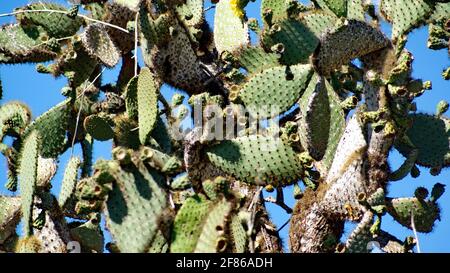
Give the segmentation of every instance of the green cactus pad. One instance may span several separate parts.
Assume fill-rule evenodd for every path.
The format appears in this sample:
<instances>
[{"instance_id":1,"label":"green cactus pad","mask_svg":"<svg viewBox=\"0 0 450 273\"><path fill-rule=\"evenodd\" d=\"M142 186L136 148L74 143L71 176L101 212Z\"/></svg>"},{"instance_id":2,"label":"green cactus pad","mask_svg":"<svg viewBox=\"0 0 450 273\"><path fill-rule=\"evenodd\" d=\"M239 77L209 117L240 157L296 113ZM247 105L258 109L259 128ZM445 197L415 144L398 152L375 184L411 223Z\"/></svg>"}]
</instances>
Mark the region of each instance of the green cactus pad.
<instances>
[{"instance_id":1,"label":"green cactus pad","mask_svg":"<svg viewBox=\"0 0 450 273\"><path fill-rule=\"evenodd\" d=\"M432 22L436 22L443 19L447 19L450 18L450 4L448 1L447 3L441 2L437 2L437 0L434 7L434 11L430 17L430 21Z\"/></svg>"},{"instance_id":2,"label":"green cactus pad","mask_svg":"<svg viewBox=\"0 0 450 273\"><path fill-rule=\"evenodd\" d=\"M60 56L52 66L52 73L55 77L62 75L66 76L69 80L72 87L77 87L81 85L90 79L92 74L97 67L98 63L97 58L92 58L88 52L83 47L79 46L77 47L68 47Z\"/></svg>"},{"instance_id":3,"label":"green cactus pad","mask_svg":"<svg viewBox=\"0 0 450 273\"><path fill-rule=\"evenodd\" d=\"M41 12L24 12L16 15L17 21L24 25L31 24L43 27L48 34L52 37L57 38L61 38L71 36L75 34L79 30L83 23L83 19L79 17L72 18L66 15L61 13ZM34 3L21 8L15 10L23 11L44 10L48 10L63 11L67 12L66 8L60 5L51 3Z\"/></svg>"},{"instance_id":4,"label":"green cactus pad","mask_svg":"<svg viewBox=\"0 0 450 273\"><path fill-rule=\"evenodd\" d=\"M99 226L99 224L94 224L90 219L89 221L78 226L74 228L70 229L70 235L74 240L79 242L84 252L89 252L102 253L104 248L104 239L103 232Z\"/></svg>"},{"instance_id":5,"label":"green cactus pad","mask_svg":"<svg viewBox=\"0 0 450 273\"><path fill-rule=\"evenodd\" d=\"M271 10L272 14L272 21L274 22L287 18L288 14L287 13L287 5L288 1L286 0L262 0L261 3L261 18L264 18L264 12L269 9Z\"/></svg>"},{"instance_id":6,"label":"green cactus pad","mask_svg":"<svg viewBox=\"0 0 450 273\"><path fill-rule=\"evenodd\" d=\"M137 93L137 89L138 77L133 77L128 83L126 89L125 97L126 109L129 118L137 120L138 116L138 110Z\"/></svg>"},{"instance_id":7,"label":"green cactus pad","mask_svg":"<svg viewBox=\"0 0 450 273\"><path fill-rule=\"evenodd\" d=\"M5 25L0 28L0 63L13 63L36 62L42 62L51 60L56 57L56 53L49 50L44 46L45 31L41 27L31 26L21 26L17 24L12 25Z\"/></svg>"},{"instance_id":8,"label":"green cactus pad","mask_svg":"<svg viewBox=\"0 0 450 273\"><path fill-rule=\"evenodd\" d=\"M60 193L58 198L58 202L61 208L64 208L67 204L71 197L72 197L75 190L76 185L78 176L78 173L81 163L80 159L77 157L71 157L68 162L66 167L65 170L62 182L61 187Z\"/></svg>"},{"instance_id":9,"label":"green cactus pad","mask_svg":"<svg viewBox=\"0 0 450 273\"><path fill-rule=\"evenodd\" d=\"M158 231L152 244L148 251L148 253L167 253L169 250L169 243L164 234L160 231Z\"/></svg>"},{"instance_id":10,"label":"green cactus pad","mask_svg":"<svg viewBox=\"0 0 450 273\"><path fill-rule=\"evenodd\" d=\"M155 126L158 113L158 103L159 85L156 80L152 72L147 68L143 68L139 76L137 86L138 115L139 127L139 138L141 143L145 144L148 138Z\"/></svg>"},{"instance_id":11,"label":"green cactus pad","mask_svg":"<svg viewBox=\"0 0 450 273\"><path fill-rule=\"evenodd\" d=\"M129 172L117 165L109 170L116 180L106 203L106 208L105 208L107 227L121 252L143 252L147 250L155 238L155 236L159 229L158 224L159 219L168 205L167 200L167 194L159 185L157 178L153 172L149 172L142 162L136 162Z\"/></svg>"},{"instance_id":12,"label":"green cactus pad","mask_svg":"<svg viewBox=\"0 0 450 273\"><path fill-rule=\"evenodd\" d=\"M204 21L204 1L202 0L186 0L185 3L176 7L176 11L184 25L187 27L200 27Z\"/></svg>"},{"instance_id":13,"label":"green cactus pad","mask_svg":"<svg viewBox=\"0 0 450 273\"><path fill-rule=\"evenodd\" d=\"M29 108L25 104L17 102L8 102L10 103L3 104L0 108L0 140L2 140L4 136L8 134L8 133L12 133L16 135L20 135L21 131L27 126L30 121L31 117L31 112Z\"/></svg>"},{"instance_id":14,"label":"green cactus pad","mask_svg":"<svg viewBox=\"0 0 450 273\"><path fill-rule=\"evenodd\" d=\"M418 232L422 232L427 233L432 231L435 221L440 218L440 211L438 206L434 202L426 201L421 201L414 197L410 198L394 198L396 199L388 198L386 200L386 205L388 213L399 223L407 228L412 229L411 224L411 213L415 214L414 215L414 219L415 227Z\"/></svg>"},{"instance_id":15,"label":"green cactus pad","mask_svg":"<svg viewBox=\"0 0 450 273\"><path fill-rule=\"evenodd\" d=\"M277 54L271 53L266 53L263 48L254 46L249 47L245 47L240 50L237 54L240 65L247 70L248 74L253 75L261 72L267 69L280 65L278 61L279 57Z\"/></svg>"},{"instance_id":16,"label":"green cactus pad","mask_svg":"<svg viewBox=\"0 0 450 273\"><path fill-rule=\"evenodd\" d=\"M311 75L312 70L310 65L297 65L289 67L290 71L285 67L276 67L267 69L260 73L253 76L248 82L244 84L242 88L239 92L239 96L242 101L252 112L262 118L275 116L287 110L299 99L303 92ZM275 105L276 108L270 107Z\"/></svg>"},{"instance_id":17,"label":"green cactus pad","mask_svg":"<svg viewBox=\"0 0 450 273\"><path fill-rule=\"evenodd\" d=\"M425 21L431 14L433 10L433 5L431 1L417 0L382 0L381 3L380 8L385 18L393 24L392 29L392 38L396 39L402 35L408 33L409 31L425 22Z\"/></svg>"},{"instance_id":18,"label":"green cactus pad","mask_svg":"<svg viewBox=\"0 0 450 273\"><path fill-rule=\"evenodd\" d=\"M322 9L331 11L340 17L345 17L347 14L347 0L314 0L319 6Z\"/></svg>"},{"instance_id":19,"label":"green cactus pad","mask_svg":"<svg viewBox=\"0 0 450 273\"><path fill-rule=\"evenodd\" d=\"M40 155L44 157L49 158L57 157L62 150L66 139L66 131L68 127L69 123L69 113L70 109L69 105L70 101L69 99L60 103L49 110L40 116L25 129L24 136L28 135L32 130L37 130L42 139L44 139L40 152Z\"/></svg>"},{"instance_id":20,"label":"green cactus pad","mask_svg":"<svg viewBox=\"0 0 450 273\"><path fill-rule=\"evenodd\" d=\"M363 56L387 46L389 42L380 30L376 29L364 22L353 20L346 20L334 29L329 31L321 37L321 44L320 49L315 54L316 65L318 69L322 74L327 75L342 65L349 63L353 59Z\"/></svg>"},{"instance_id":21,"label":"green cactus pad","mask_svg":"<svg viewBox=\"0 0 450 273\"><path fill-rule=\"evenodd\" d=\"M308 62L308 58L312 54L319 44L319 40L313 32L308 28L304 22L294 19L286 19L275 24L270 27L265 29L261 38L262 43L266 49L269 49L275 45L281 43L284 47L284 52L282 52L281 63L288 65L292 65L300 63L304 63Z\"/></svg>"},{"instance_id":22,"label":"green cactus pad","mask_svg":"<svg viewBox=\"0 0 450 273\"><path fill-rule=\"evenodd\" d=\"M81 35L81 40L87 52L92 56L97 58L105 65L110 68L114 67L120 60L120 53L111 39L108 34L104 25L98 23L94 24L90 24Z\"/></svg>"},{"instance_id":23,"label":"green cactus pad","mask_svg":"<svg viewBox=\"0 0 450 273\"><path fill-rule=\"evenodd\" d=\"M19 197L0 196L0 245L4 244L4 241L14 234L16 227L20 220L21 208L21 202Z\"/></svg>"},{"instance_id":24,"label":"green cactus pad","mask_svg":"<svg viewBox=\"0 0 450 273\"><path fill-rule=\"evenodd\" d=\"M155 127L151 134L151 138L152 136L154 140L156 140L159 145L159 148L165 153L171 153L172 149L172 138L169 132L169 129L163 121L161 117L159 116L156 121Z\"/></svg>"},{"instance_id":25,"label":"green cactus pad","mask_svg":"<svg viewBox=\"0 0 450 273\"><path fill-rule=\"evenodd\" d=\"M412 118L412 127L405 133L414 147L400 141L395 144L396 149L400 151L404 156L408 156L414 148L418 149L418 156L415 162L421 166L430 167L450 166L450 137L448 133L450 129L450 120L444 116L439 118L431 115L423 114L413 114L409 116Z\"/></svg>"},{"instance_id":26,"label":"green cactus pad","mask_svg":"<svg viewBox=\"0 0 450 273\"><path fill-rule=\"evenodd\" d=\"M222 199L210 210L206 218L204 223L194 251L196 253L211 253L224 252L228 247L229 241L226 237L225 231L227 228L228 220L232 208L232 203L227 201L226 199Z\"/></svg>"},{"instance_id":27,"label":"green cactus pad","mask_svg":"<svg viewBox=\"0 0 450 273\"><path fill-rule=\"evenodd\" d=\"M246 232L242 223L242 220L239 214L233 216L231 221L230 228L230 234L233 241L233 252L238 253L245 253L247 249L248 240L248 236Z\"/></svg>"},{"instance_id":28,"label":"green cactus pad","mask_svg":"<svg viewBox=\"0 0 450 273\"><path fill-rule=\"evenodd\" d=\"M365 21L365 13L363 4L363 0L347 0L347 18L350 19L355 19L361 21Z\"/></svg>"},{"instance_id":29,"label":"green cactus pad","mask_svg":"<svg viewBox=\"0 0 450 273\"><path fill-rule=\"evenodd\" d=\"M210 210L211 210L212 202L207 200L203 195L196 195L189 198L185 201L175 217L172 233L172 242L169 250L173 253L189 253L194 251L196 247L198 239L202 231L200 227L204 222Z\"/></svg>"},{"instance_id":30,"label":"green cactus pad","mask_svg":"<svg viewBox=\"0 0 450 273\"><path fill-rule=\"evenodd\" d=\"M114 141L115 145L134 149L138 149L141 144L139 138L139 134L137 129L139 124L134 120L130 119L124 115L119 115L114 120L115 125L114 128Z\"/></svg>"},{"instance_id":31,"label":"green cactus pad","mask_svg":"<svg viewBox=\"0 0 450 273\"><path fill-rule=\"evenodd\" d=\"M114 132L109 123L108 118L97 115L91 115L87 117L86 117L83 124L86 131L88 133L95 139L101 141L105 141L113 138L114 136Z\"/></svg>"},{"instance_id":32,"label":"green cactus pad","mask_svg":"<svg viewBox=\"0 0 450 273\"><path fill-rule=\"evenodd\" d=\"M250 41L248 27L246 23L233 12L230 2L230 0L222 0L217 3L215 8L214 27L214 39L215 45L219 54L225 51L232 52L236 51L239 47L246 46Z\"/></svg>"},{"instance_id":33,"label":"green cactus pad","mask_svg":"<svg viewBox=\"0 0 450 273\"><path fill-rule=\"evenodd\" d=\"M318 10L313 10L315 11L306 12L301 14L301 19L309 30L317 37L319 37L328 29L334 27L338 19L339 18L332 13L327 12Z\"/></svg>"},{"instance_id":34,"label":"green cactus pad","mask_svg":"<svg viewBox=\"0 0 450 273\"><path fill-rule=\"evenodd\" d=\"M18 170L19 180L19 187L21 195L22 201L22 213L24 221L23 231L26 236L32 235L32 218L33 202L35 191L37 175L38 160L38 156L40 148L40 144L41 140L39 135L37 131L32 131L27 137L24 142L21 153L20 161L20 165Z\"/></svg>"},{"instance_id":35,"label":"green cactus pad","mask_svg":"<svg viewBox=\"0 0 450 273\"><path fill-rule=\"evenodd\" d=\"M372 225L374 216L372 212L367 211L361 220L356 227L352 232L347 240L345 245L346 249L346 252L351 253L368 253L368 248L367 246L370 241L373 241L373 236L370 231Z\"/></svg>"},{"instance_id":36,"label":"green cactus pad","mask_svg":"<svg viewBox=\"0 0 450 273\"><path fill-rule=\"evenodd\" d=\"M171 189L173 190L180 191L188 189L192 187L192 183L191 183L187 174L186 172L185 174L181 175L174 179L171 183Z\"/></svg>"},{"instance_id":37,"label":"green cactus pad","mask_svg":"<svg viewBox=\"0 0 450 273\"><path fill-rule=\"evenodd\" d=\"M299 122L301 126L299 131L302 144L314 159L319 160L327 153L334 153L338 140L333 139L330 135L342 133L339 128L344 127L345 123L344 114L339 104L339 98L329 83L324 78L320 78L317 74L314 74L305 92L299 101L299 106L302 118Z\"/></svg>"},{"instance_id":38,"label":"green cactus pad","mask_svg":"<svg viewBox=\"0 0 450 273\"><path fill-rule=\"evenodd\" d=\"M141 47L144 57L145 63L149 63L152 61L148 61L152 58L150 56L154 45L160 45L164 42L170 37L169 30L171 17L167 14L163 14L159 16L156 20L151 17L150 13L147 13L145 9L141 9L139 17L140 30L140 39Z\"/></svg>"},{"instance_id":39,"label":"green cactus pad","mask_svg":"<svg viewBox=\"0 0 450 273\"><path fill-rule=\"evenodd\" d=\"M292 148L284 143L279 139L275 139L271 137L259 136L255 135L251 136L240 137L232 140L225 140L218 144L207 149L207 156L213 165L226 173L234 176L238 179L250 183L259 183L288 185L293 183L298 180L303 173L303 168L299 158Z\"/></svg>"}]
</instances>

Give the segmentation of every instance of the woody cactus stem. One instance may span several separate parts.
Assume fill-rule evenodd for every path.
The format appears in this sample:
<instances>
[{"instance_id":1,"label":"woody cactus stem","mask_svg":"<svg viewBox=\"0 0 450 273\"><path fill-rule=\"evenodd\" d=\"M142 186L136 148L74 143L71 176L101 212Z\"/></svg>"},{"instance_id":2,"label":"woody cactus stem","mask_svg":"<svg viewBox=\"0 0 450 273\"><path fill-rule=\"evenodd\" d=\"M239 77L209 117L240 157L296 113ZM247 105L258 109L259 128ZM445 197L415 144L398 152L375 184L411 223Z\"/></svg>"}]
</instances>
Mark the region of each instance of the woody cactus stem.
<instances>
[{"instance_id":1,"label":"woody cactus stem","mask_svg":"<svg viewBox=\"0 0 450 273\"><path fill-rule=\"evenodd\" d=\"M0 104L0 151L7 161L7 190L20 192L18 196L0 195L0 252L67 252L67 242L78 241L82 252L131 252L156 253L179 252L257 253L282 252L285 247L278 231L288 225L275 226L265 205L270 201L290 214L289 247L291 252L369 252L369 243L376 241L385 252L411 252L414 245L412 238L396 238L381 228L382 219L387 212L401 225L419 232L431 232L441 216L438 200L445 192L445 184L436 183L429 194L426 186L417 188L413 197L386 197L387 184L410 175L417 179L420 175L418 166L429 168L433 176L450 165L450 120L446 115L448 103L441 100L434 115L419 113L414 99L432 87L430 82L412 78L413 56L405 47L408 33L420 25L430 25L429 49L441 49L449 45L450 4L445 1L382 0L379 15L368 1L319 0L308 6L291 0L261 0L261 27L256 18L247 18L247 0L221 0L215 5L214 24L206 20L204 1L101 0L79 2L70 8L52 3L33 3L2 16L15 16L18 22L0 27L0 64L37 63L36 72L68 79L60 93L66 98L35 119L25 104L16 101ZM96 142L112 141L111 160L95 159ZM387 159L392 147L406 157L399 169L391 172ZM387 38L378 25L380 15L393 24L392 38ZM105 69L119 66L117 81L106 82L102 75ZM340 240L346 220L357 224L346 242ZM286 187L294 187L295 207L289 207L284 201ZM0 78L0 97L9 90L8 77ZM180 89L186 96L176 93L170 100L166 96L166 86ZM60 156L69 150L72 157L61 165ZM55 175L58 167L65 168L62 182ZM60 183L60 195L55 197L50 189ZM111 242L105 242L103 222L111 236ZM259 43L254 43L249 31L257 34ZM195 125L190 131L182 130L187 123ZM355 58L362 62L361 68L354 65ZM442 75L447 80L450 74L447 68ZM137 66L142 55L144 67ZM16 232L20 221L24 230ZM270 195L263 197L262 188Z\"/></svg>"}]
</instances>

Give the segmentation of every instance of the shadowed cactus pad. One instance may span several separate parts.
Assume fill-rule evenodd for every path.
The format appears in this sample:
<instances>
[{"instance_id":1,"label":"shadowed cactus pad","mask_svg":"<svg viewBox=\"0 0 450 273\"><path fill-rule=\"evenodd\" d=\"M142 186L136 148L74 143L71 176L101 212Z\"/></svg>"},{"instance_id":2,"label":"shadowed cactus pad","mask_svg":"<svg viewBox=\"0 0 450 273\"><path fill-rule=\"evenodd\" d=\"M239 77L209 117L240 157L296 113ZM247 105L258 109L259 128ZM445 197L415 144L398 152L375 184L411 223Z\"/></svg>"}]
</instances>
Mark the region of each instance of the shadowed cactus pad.
<instances>
[{"instance_id":1,"label":"shadowed cactus pad","mask_svg":"<svg viewBox=\"0 0 450 273\"><path fill-rule=\"evenodd\" d=\"M18 9L20 11L47 10L47 12L29 12L19 13L16 17L19 22L24 25L28 24L32 24L37 26L41 26L51 37L60 38L70 36L76 33L79 29L83 23L83 19L79 17L75 16L74 18L69 17L67 14L54 12L52 14L51 10L59 11L68 12L63 6L55 4L47 3L34 3Z\"/></svg>"},{"instance_id":2,"label":"shadowed cactus pad","mask_svg":"<svg viewBox=\"0 0 450 273\"><path fill-rule=\"evenodd\" d=\"M21 26L16 24L14 25L5 25L0 28L0 63L12 63L35 62L47 61L56 57L56 54L44 46L45 34L44 30L40 27L32 26Z\"/></svg>"},{"instance_id":3,"label":"shadowed cactus pad","mask_svg":"<svg viewBox=\"0 0 450 273\"><path fill-rule=\"evenodd\" d=\"M261 38L264 46L269 49L275 45L281 43L284 47L281 58L281 63L288 65L292 65L300 63L306 63L309 57L315 50L319 43L318 37L308 28L304 22L294 19L288 19L275 23L269 28L265 29Z\"/></svg>"},{"instance_id":4,"label":"shadowed cactus pad","mask_svg":"<svg viewBox=\"0 0 450 273\"><path fill-rule=\"evenodd\" d=\"M386 204L387 210L392 217L398 222L404 226L408 228L412 229L411 222L411 214L414 214L414 218L415 228L420 232L431 232L434 224L436 220L440 219L440 210L437 204L433 202L422 200L420 200L415 197L409 198L401 198L387 199Z\"/></svg>"},{"instance_id":5,"label":"shadowed cactus pad","mask_svg":"<svg viewBox=\"0 0 450 273\"><path fill-rule=\"evenodd\" d=\"M85 118L84 123L84 127L85 129L94 139L102 141L108 140L112 138L113 138L114 134L113 130L109 124L109 122L108 118L99 116L100 115L92 115Z\"/></svg>"},{"instance_id":6,"label":"shadowed cactus pad","mask_svg":"<svg viewBox=\"0 0 450 273\"><path fill-rule=\"evenodd\" d=\"M303 173L303 168L300 159L293 149L279 139L275 139L271 137L259 136L247 136L229 140L225 140L218 144L207 149L207 155L212 164L216 167L229 174L234 176L238 179L251 183L273 183L277 185L286 185L294 183Z\"/></svg>"},{"instance_id":7,"label":"shadowed cactus pad","mask_svg":"<svg viewBox=\"0 0 450 273\"><path fill-rule=\"evenodd\" d=\"M450 165L450 137L448 133L450 129L450 121L448 118L444 117L439 118L431 115L423 114L414 114L409 117L412 119L412 126L406 133L413 147L404 142L400 141L396 144L396 148L405 156L409 154L413 148L418 149L418 156L416 160L417 164L428 167L441 167Z\"/></svg>"},{"instance_id":8,"label":"shadowed cactus pad","mask_svg":"<svg viewBox=\"0 0 450 273\"><path fill-rule=\"evenodd\" d=\"M326 75L355 58L363 56L387 46L388 41L381 31L372 27L366 23L355 20L347 20L342 23L339 23L336 27L325 34L321 38L321 47L315 55L317 67L321 73Z\"/></svg>"},{"instance_id":9,"label":"shadowed cactus pad","mask_svg":"<svg viewBox=\"0 0 450 273\"><path fill-rule=\"evenodd\" d=\"M174 225L172 233L172 237L171 252L175 253L192 252L195 248L199 237L201 233L201 229L196 228L201 225L202 225L209 212L213 202L207 200L203 195L197 195L186 199L186 200L181 208L174 221Z\"/></svg>"},{"instance_id":10,"label":"shadowed cactus pad","mask_svg":"<svg viewBox=\"0 0 450 273\"><path fill-rule=\"evenodd\" d=\"M115 180L113 188L107 200L105 210L107 226L119 249L123 252L142 252L149 248L154 240L159 228L157 224L158 220L162 215L167 206L166 192L161 188L159 178L146 168L142 162L136 161L128 170L121 167L116 163L110 164L109 171Z\"/></svg>"}]
</instances>

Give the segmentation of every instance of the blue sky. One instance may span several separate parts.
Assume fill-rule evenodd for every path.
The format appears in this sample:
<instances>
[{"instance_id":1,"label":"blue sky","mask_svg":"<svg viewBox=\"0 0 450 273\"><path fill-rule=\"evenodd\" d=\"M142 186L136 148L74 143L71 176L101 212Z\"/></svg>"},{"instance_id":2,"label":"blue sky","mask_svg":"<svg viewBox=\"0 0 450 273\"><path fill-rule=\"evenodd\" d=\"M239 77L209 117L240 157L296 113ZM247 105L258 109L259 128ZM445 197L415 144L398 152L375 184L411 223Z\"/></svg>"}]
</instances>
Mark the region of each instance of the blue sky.
<instances>
[{"instance_id":1,"label":"blue sky","mask_svg":"<svg viewBox=\"0 0 450 273\"><path fill-rule=\"evenodd\" d=\"M55 79L48 75L36 73L34 64L27 64L23 65L0 65L0 74L3 84L3 98L1 103L17 100L27 103L32 110L33 116L35 118L65 98L60 93L61 88L66 84L65 78ZM442 79L440 75L443 69L449 66L450 62L446 50L435 51L429 50L426 46L428 32L427 28L421 28L411 33L407 47L414 55L415 59L413 65L413 76L425 80L432 80L433 88L416 100L419 112L434 113L436 104L443 99L450 100L449 82ZM441 221L436 223L434 231L428 234L418 233L422 252L450 252L450 193L445 193L440 200L442 210ZM449 185L450 177L450 172L449 168L442 170L441 175L437 177L430 176L428 169L420 168L422 174L415 179L409 176L401 181L391 183L388 189L390 197L412 196L417 186L423 186L429 189L437 182ZM401 239L413 235L411 231L394 222L390 216L384 216L382 224L382 228ZM272 204L268 204L269 212L276 225L280 226L289 219L289 215L280 208ZM62 174L70 156L70 151L59 158L60 165L57 174L53 180L53 192L58 193ZM111 142L96 142L94 152L95 158L110 158ZM16 0L12 1L3 1L0 5L0 14L10 12L16 7L30 3L25 0ZM0 157L0 194L11 194L4 189L3 185L6 180L6 163L3 157ZM395 150L390 153L389 161L392 169L396 169L405 159ZM259 8L260 0L254 3L250 2L247 8L247 17L259 18ZM104 71L103 78L105 82L115 82L120 64L114 69ZM292 197L292 187L285 190L286 203L290 206L294 207L295 201ZM172 87L164 86L162 92L165 97L170 98L175 91ZM287 249L289 225L280 232ZM0 24L15 22L13 17L4 17L0 19ZM212 25L214 13L213 9L207 12L207 19ZM386 34L390 36L390 26L384 22L382 27ZM347 224L346 229L346 234L352 230L353 224ZM80 150L76 148L75 153L80 155ZM66 3L66 1L59 0L54 2ZM208 0L206 6L212 5Z\"/></svg>"}]
</instances>

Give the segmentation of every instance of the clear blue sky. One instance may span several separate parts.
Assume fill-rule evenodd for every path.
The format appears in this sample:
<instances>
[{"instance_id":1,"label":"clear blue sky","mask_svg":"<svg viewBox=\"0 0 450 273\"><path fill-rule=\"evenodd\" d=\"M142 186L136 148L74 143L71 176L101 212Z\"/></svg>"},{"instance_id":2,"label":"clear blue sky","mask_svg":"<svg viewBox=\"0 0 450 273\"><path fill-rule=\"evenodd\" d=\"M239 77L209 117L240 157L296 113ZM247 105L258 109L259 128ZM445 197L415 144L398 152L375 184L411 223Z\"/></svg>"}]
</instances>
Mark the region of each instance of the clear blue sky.
<instances>
[{"instance_id":1,"label":"clear blue sky","mask_svg":"<svg viewBox=\"0 0 450 273\"><path fill-rule=\"evenodd\" d=\"M15 100L19 100L28 104L32 110L33 116L35 118L65 98L60 94L60 90L66 83L65 78L55 79L48 75L36 73L34 64L27 65L0 65L0 75L2 79L4 92L2 103ZM412 32L406 48L414 54L415 60L413 66L413 76L425 80L431 80L433 84L433 89L428 91L421 97L416 100L419 112L434 113L436 104L442 99L450 100L449 82L442 79L440 75L443 69L449 66L450 62L446 50L435 51L429 50L426 46L428 32L427 28L422 28ZM442 211L441 216L442 220L436 223L434 231L428 234L418 233L422 252L450 252L450 193L446 192L440 200ZM428 169L420 168L421 174L419 178L414 179L409 176L401 181L391 183L388 195L392 197L412 196L416 187L423 186L429 189L437 182L450 185L450 172L449 168L443 170L440 176L436 177L429 175ZM389 215L383 218L382 228L401 239L413 235L411 231L394 222ZM290 217L283 210L276 206L268 204L270 214L277 226L281 226ZM53 193L58 194L63 171L70 155L66 153L59 158L60 166L56 176L53 180ZM110 158L111 142L96 142L94 153L95 158ZM0 14L12 11L16 7L30 2L25 0L15 0L13 1L1 1L0 8ZM3 157L0 157L0 194L9 194L2 185L6 179L6 163ZM397 152L392 150L389 159L392 169L398 167L405 159ZM259 1L249 4L247 10L247 17L259 18ZM106 70L103 76L104 82L114 82L118 73L118 68L110 70ZM285 192L286 203L293 207L295 201L292 197L292 188L287 188ZM289 225L280 232L287 250ZM170 98L175 89L166 86L161 90L165 97ZM0 18L0 24L15 22L13 17ZM207 21L213 23L214 10L209 10L207 14ZM383 23L383 30L390 36L390 26ZM346 229L346 234L352 230L353 224L347 224ZM59 0L53 2L66 3L66 1ZM80 153L79 149L75 149L75 153ZM207 0L206 6L212 5ZM450 190L450 186L446 189Z\"/></svg>"}]
</instances>

